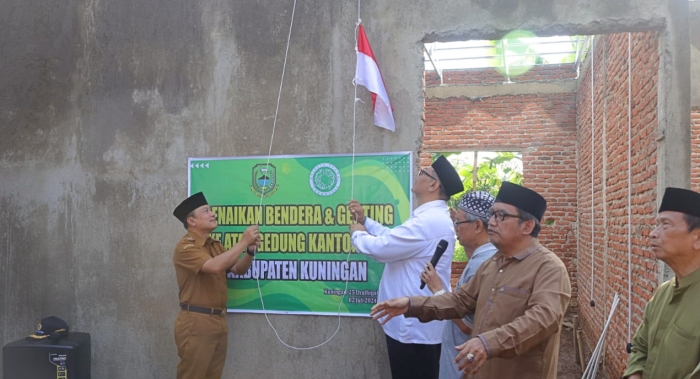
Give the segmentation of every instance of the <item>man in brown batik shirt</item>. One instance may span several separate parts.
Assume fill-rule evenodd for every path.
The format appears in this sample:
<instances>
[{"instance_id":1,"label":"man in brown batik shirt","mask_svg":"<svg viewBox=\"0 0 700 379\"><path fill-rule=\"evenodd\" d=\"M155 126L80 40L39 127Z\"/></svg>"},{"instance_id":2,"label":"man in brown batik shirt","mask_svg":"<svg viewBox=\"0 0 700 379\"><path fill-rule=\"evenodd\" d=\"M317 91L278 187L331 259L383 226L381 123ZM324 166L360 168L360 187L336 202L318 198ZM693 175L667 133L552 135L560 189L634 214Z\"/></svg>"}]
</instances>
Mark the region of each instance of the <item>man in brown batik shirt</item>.
<instances>
[{"instance_id":1,"label":"man in brown batik shirt","mask_svg":"<svg viewBox=\"0 0 700 379\"><path fill-rule=\"evenodd\" d=\"M475 312L473 338L456 348L459 352L456 361L465 375L474 374L479 378L556 379L561 324L571 296L570 281L565 266L556 255L540 245L537 239L541 220L546 208L546 201L541 195L524 187L504 181L490 213L489 230L490 241L499 249L495 255L483 263L473 278L454 292L431 297L396 298L374 305L371 314L384 322L396 316L415 317L422 321L462 318L466 313Z\"/></svg>"}]
</instances>

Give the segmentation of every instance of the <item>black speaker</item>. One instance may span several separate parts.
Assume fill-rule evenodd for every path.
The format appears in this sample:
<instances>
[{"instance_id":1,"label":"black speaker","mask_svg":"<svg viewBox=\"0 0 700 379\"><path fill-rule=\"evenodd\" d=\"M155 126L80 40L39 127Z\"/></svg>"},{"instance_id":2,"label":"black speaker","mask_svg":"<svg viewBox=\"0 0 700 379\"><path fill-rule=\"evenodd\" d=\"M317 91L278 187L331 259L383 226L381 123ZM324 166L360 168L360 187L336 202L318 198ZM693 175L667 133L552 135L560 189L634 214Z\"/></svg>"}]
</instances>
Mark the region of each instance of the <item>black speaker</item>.
<instances>
[{"instance_id":1,"label":"black speaker","mask_svg":"<svg viewBox=\"0 0 700 379\"><path fill-rule=\"evenodd\" d=\"M46 340L30 340L24 339L7 344L3 348L3 379L91 379L91 339L89 333L72 332L56 341Z\"/></svg>"}]
</instances>

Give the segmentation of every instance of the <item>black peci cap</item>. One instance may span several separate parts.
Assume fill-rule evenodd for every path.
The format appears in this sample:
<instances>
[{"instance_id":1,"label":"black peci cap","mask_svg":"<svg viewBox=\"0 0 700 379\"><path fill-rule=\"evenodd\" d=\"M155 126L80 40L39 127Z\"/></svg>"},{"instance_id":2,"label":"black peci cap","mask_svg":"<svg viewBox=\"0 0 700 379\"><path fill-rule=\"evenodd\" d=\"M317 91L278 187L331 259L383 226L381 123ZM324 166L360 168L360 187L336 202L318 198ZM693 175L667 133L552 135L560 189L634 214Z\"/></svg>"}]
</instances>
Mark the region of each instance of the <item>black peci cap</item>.
<instances>
[{"instance_id":1,"label":"black peci cap","mask_svg":"<svg viewBox=\"0 0 700 379\"><path fill-rule=\"evenodd\" d=\"M435 171L444 189L448 196L451 196L460 192L464 191L463 184L453 165L442 155L431 165Z\"/></svg>"},{"instance_id":2,"label":"black peci cap","mask_svg":"<svg viewBox=\"0 0 700 379\"><path fill-rule=\"evenodd\" d=\"M189 197L177 206L173 212L173 215L184 224L186 223L187 215L194 210L201 206L208 204L206 199L202 192L198 192Z\"/></svg>"},{"instance_id":3,"label":"black peci cap","mask_svg":"<svg viewBox=\"0 0 700 379\"><path fill-rule=\"evenodd\" d=\"M685 189L679 188L668 187L665 191L659 210L659 212L670 211L674 211L679 212L700 218L700 193Z\"/></svg>"},{"instance_id":4,"label":"black peci cap","mask_svg":"<svg viewBox=\"0 0 700 379\"><path fill-rule=\"evenodd\" d=\"M541 221L547 207L547 202L540 194L530 189L510 182L504 181L501 186L494 202L499 202L509 204L529 213Z\"/></svg>"}]
</instances>

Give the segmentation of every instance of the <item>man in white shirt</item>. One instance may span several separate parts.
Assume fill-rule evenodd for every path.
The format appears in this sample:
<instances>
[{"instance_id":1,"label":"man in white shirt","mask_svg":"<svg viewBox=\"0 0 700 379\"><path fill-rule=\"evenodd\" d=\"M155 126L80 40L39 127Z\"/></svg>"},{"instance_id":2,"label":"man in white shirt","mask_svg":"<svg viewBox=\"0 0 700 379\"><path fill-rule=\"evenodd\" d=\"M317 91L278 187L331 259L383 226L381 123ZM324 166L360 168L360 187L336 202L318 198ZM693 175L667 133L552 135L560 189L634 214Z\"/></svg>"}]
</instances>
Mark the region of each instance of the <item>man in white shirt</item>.
<instances>
[{"instance_id":1,"label":"man in white shirt","mask_svg":"<svg viewBox=\"0 0 700 379\"><path fill-rule=\"evenodd\" d=\"M454 167L441 155L432 165L421 170L412 188L418 206L411 217L401 225L390 229L365 216L362 206L355 200L350 201L349 208L358 223L350 225L353 243L359 253L365 254L379 262L386 263L379 288L378 302L401 296L431 296L429 288L420 289L420 274L433 255L440 240L448 241L448 247L437 265L436 270L445 288L450 288L451 264L455 241L455 234L446 201L453 195L465 189ZM423 323L411 318L395 318L383 326L387 342L390 363L393 379L438 379L442 330L445 324L441 321Z\"/></svg>"}]
</instances>

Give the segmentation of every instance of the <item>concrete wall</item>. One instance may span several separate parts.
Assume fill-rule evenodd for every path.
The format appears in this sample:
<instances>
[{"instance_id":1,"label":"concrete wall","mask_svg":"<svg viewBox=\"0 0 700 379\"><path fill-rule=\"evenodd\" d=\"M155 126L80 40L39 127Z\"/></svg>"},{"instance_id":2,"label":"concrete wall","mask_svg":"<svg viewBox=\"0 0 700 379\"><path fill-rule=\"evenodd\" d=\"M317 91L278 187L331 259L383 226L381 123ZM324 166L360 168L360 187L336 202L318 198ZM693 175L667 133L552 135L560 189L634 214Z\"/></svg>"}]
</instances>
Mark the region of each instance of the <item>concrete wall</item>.
<instances>
[{"instance_id":1,"label":"concrete wall","mask_svg":"<svg viewBox=\"0 0 700 379\"><path fill-rule=\"evenodd\" d=\"M93 333L93 376L97 378L173 378L177 361L171 327L176 316L177 291L170 258L174 243L183 232L170 211L186 194L186 157L193 156L265 155L268 150L292 2L120 0L109 2L90 0L3 2L0 17L0 198L0 342L5 343L28 335L41 317L52 314L64 317L74 329ZM363 92L359 115L358 152L417 150L420 144L422 107L422 61L420 41L499 37L512 28L528 28L542 35L609 32L663 28L671 14L670 4L653 0L628 1L501 0L394 1L382 0L362 5L362 16L392 99L399 132L392 134L371 126L368 95ZM353 31L357 15L356 3L305 0L298 2L273 154L350 153L353 93L350 82L354 68ZM343 318L339 335L325 347L310 352L289 350L280 345L262 315L230 315L230 347L225 377L353 378L388 377L388 364L379 326L366 318ZM335 329L337 318L278 316L270 318L287 341L296 345L318 344ZM679 92L672 92L662 101L683 108ZM670 59L684 52L671 45L666 52ZM669 77L672 89L680 79Z\"/></svg>"},{"instance_id":2,"label":"concrete wall","mask_svg":"<svg viewBox=\"0 0 700 379\"><path fill-rule=\"evenodd\" d=\"M689 22L690 28L690 45L691 67L691 84L700 83L700 2L696 1L689 2L690 10ZM696 108L700 108L700 85L691 85L691 107Z\"/></svg>"}]
</instances>

